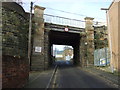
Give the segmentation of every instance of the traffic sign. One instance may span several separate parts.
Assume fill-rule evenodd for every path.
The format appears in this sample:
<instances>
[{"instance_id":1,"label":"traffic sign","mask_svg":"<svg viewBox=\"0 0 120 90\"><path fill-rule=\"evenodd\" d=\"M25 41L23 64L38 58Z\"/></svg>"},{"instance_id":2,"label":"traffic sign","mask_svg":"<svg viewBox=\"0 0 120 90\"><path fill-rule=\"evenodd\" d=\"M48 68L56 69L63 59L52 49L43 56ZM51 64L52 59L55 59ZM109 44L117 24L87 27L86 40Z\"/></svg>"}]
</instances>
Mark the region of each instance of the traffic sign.
<instances>
[{"instance_id":1,"label":"traffic sign","mask_svg":"<svg viewBox=\"0 0 120 90\"><path fill-rule=\"evenodd\" d=\"M70 30L66 27L64 30L67 32Z\"/></svg>"}]
</instances>

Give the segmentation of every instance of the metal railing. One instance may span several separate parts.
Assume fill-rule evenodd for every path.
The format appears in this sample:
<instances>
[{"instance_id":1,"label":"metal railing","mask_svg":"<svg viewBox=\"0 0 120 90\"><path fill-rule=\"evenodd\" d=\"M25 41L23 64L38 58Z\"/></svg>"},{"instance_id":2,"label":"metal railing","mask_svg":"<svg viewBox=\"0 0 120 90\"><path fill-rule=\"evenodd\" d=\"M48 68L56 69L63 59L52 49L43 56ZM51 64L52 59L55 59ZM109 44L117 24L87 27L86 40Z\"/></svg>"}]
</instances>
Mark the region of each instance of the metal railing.
<instances>
[{"instance_id":1,"label":"metal railing","mask_svg":"<svg viewBox=\"0 0 120 90\"><path fill-rule=\"evenodd\" d=\"M84 28L85 26L85 21L74 19L72 19L64 17L56 16L52 15L44 14L44 18L45 22L50 23L56 24L65 25L76 27Z\"/></svg>"}]
</instances>

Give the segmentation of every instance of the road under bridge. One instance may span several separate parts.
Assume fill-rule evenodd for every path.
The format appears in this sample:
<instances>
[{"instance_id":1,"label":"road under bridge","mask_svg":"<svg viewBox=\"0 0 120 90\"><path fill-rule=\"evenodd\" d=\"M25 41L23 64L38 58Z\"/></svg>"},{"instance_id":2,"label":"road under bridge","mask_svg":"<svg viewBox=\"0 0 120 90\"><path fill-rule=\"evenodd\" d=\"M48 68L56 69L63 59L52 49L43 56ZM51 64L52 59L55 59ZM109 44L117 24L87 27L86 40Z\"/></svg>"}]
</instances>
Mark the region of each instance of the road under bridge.
<instances>
[{"instance_id":1,"label":"road under bridge","mask_svg":"<svg viewBox=\"0 0 120 90\"><path fill-rule=\"evenodd\" d=\"M44 10L45 8L39 6L35 6L34 13L34 23L35 25L33 39L32 46L31 61L30 59L31 66L30 64L31 70L41 70L49 68L49 66L51 66L53 62L52 55L51 56L52 50L52 48L53 44L62 45L69 45L73 47L74 53L73 61L74 65L80 65L81 67L86 65L87 63L85 56L86 50L87 47L86 47L85 43L87 42L90 49L91 49L90 52L91 55L89 55L89 64L93 65L93 52L94 46L93 41L94 43L94 36L93 38L94 33L93 26L92 28L93 22L93 18L87 17L86 16L85 21L84 23L86 27L84 29L81 25L81 29L80 27L71 26L69 25L53 24L55 23L45 22L44 19ZM88 36L90 40L88 42L87 38ZM85 33L88 32L89 34Z\"/></svg>"}]
</instances>

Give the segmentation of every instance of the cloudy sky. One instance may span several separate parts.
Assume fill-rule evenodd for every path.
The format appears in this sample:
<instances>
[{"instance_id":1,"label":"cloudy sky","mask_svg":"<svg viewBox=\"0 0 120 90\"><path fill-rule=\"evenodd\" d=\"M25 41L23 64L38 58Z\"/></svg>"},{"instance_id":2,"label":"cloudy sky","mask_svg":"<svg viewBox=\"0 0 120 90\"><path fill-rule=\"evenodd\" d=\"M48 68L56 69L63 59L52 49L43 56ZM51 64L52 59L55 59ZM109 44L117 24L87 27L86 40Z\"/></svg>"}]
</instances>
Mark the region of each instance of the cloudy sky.
<instances>
[{"instance_id":1,"label":"cloudy sky","mask_svg":"<svg viewBox=\"0 0 120 90\"><path fill-rule=\"evenodd\" d=\"M32 0L34 3L34 5L38 5L46 8L45 10L45 14L55 15L58 16L70 18L74 19L83 20L85 20L83 19L87 16L96 18L94 20L94 21L105 22L106 22L106 12L99 9L104 8L108 8L113 0ZM28 0L22 0L23 2L23 6L25 10L25 11L29 12L30 10L30 1ZM58 45L58 49L62 50L63 46L59 46ZM76 14L65 13L67 12L76 13ZM66 12L61 12L61 11L65 11ZM57 49L57 46L55 46L56 47Z\"/></svg>"}]
</instances>

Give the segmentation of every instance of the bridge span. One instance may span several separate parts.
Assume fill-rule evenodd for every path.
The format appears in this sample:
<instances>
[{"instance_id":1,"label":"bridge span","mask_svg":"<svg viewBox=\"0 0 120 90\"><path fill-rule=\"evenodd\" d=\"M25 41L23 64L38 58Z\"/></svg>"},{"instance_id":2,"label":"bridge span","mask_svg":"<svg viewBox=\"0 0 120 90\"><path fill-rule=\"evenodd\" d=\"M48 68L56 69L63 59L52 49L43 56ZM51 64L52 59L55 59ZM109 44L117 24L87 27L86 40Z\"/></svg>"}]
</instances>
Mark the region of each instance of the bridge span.
<instances>
[{"instance_id":1,"label":"bridge span","mask_svg":"<svg viewBox=\"0 0 120 90\"><path fill-rule=\"evenodd\" d=\"M90 47L91 49L89 57L89 64L92 65L93 65L93 55L94 43L93 45L94 36L93 38L94 33L93 26L92 28L93 22L93 18L87 17L86 16L85 21L71 19L67 18L59 17L57 18L61 19L66 20L66 23L60 23L56 23L57 19L56 20L52 19L54 22L48 22L44 16L44 12L45 8L39 6L35 6L34 11L34 21L35 25L33 39L32 48L31 59L30 64L31 62L31 70L40 70L49 68L49 66L51 66L53 62L51 52L52 51L51 49L53 45L53 44L62 45L68 45L72 46L74 51L74 55L73 59L74 65L80 65L81 67L86 65L88 61L85 60L85 58L86 48L87 48L85 44L86 42L90 44L86 45ZM69 23L67 24L70 20L73 23ZM74 25L78 25L79 22L80 27ZM89 39L91 40L87 40L87 37L91 38ZM83 23L86 26L84 27L83 28ZM50 17L48 14L47 16L50 18ZM53 18L54 16L50 16ZM55 18L58 17L56 15ZM70 25L75 24L72 26Z\"/></svg>"},{"instance_id":2,"label":"bridge span","mask_svg":"<svg viewBox=\"0 0 120 90\"><path fill-rule=\"evenodd\" d=\"M93 29L94 18L88 17L84 18L84 21L66 18L64 17L49 15L44 14L45 7L36 6L34 7L34 11L32 19L32 23L33 25L31 34L29 33L28 26L29 13L26 13L22 7L18 4L14 2L4 2L6 3L2 3L2 22L2 30L0 33L0 37L2 37L1 43L0 46L2 52L1 53L1 58L2 62L0 62L2 69L0 71L0 90L1 88L1 81L2 83L2 88L22 88L26 84L26 88L49 88L50 83L51 79L53 76L52 87L57 88L96 88L100 87L109 88L113 87L110 85L115 85L115 83L118 84L118 77L113 74L99 70L96 69L92 67L89 67L94 65L94 55L99 56L99 53L95 54L94 53L94 48L100 49L103 45L96 47L97 45L94 47L95 42L99 42L100 40L98 39L107 39L105 38L101 38L97 39L93 37L99 34L95 34L98 30L100 34L101 33L101 27L99 27L100 29L94 29L98 27L94 27ZM73 54L74 52L73 60L67 61L62 60L54 62L54 59L52 54L53 50L52 48L54 44L59 45L69 45L73 47ZM108 81L107 81L97 77L100 76L104 76L110 81L114 82L114 84L108 85ZM54 71L52 67L55 65L57 67ZM31 35L29 39L28 38L28 35ZM89 68L80 68L82 67L87 67ZM29 41L30 41L28 46L28 39ZM92 74L88 73L92 71ZM105 26L104 29L105 31ZM105 52L107 55L106 51ZM100 61L99 64L100 66ZM77 66L79 67L74 67ZM95 74L97 75L92 75Z\"/></svg>"}]
</instances>

